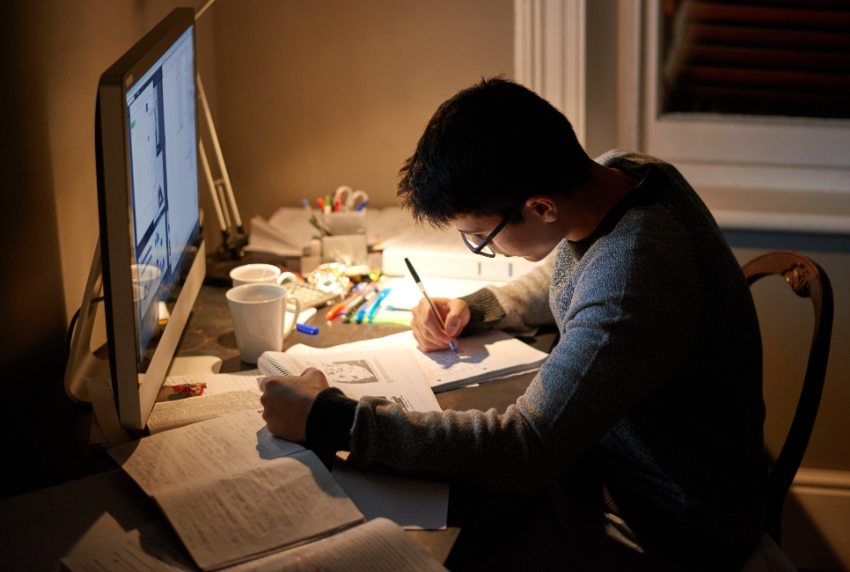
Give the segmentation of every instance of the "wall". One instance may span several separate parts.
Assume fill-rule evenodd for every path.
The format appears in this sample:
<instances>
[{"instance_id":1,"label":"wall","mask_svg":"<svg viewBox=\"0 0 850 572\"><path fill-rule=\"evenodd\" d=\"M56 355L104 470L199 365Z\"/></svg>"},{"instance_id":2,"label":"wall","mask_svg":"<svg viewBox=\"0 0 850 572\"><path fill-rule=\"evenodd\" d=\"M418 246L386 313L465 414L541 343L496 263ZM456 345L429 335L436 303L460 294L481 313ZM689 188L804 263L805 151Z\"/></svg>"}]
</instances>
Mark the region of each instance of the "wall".
<instances>
[{"instance_id":1,"label":"wall","mask_svg":"<svg viewBox=\"0 0 850 572\"><path fill-rule=\"evenodd\" d=\"M218 77L217 100L211 102L219 117L217 129L243 220L270 216L276 207L298 205L302 199L330 194L341 184L368 191L374 206L394 205L397 170L412 152L424 126L440 103L485 76L512 72L513 3L509 0L428 1L388 0L301 2L288 1L245 4L220 0L209 9L215 17L215 54ZM207 232L208 248L221 242L210 223Z\"/></svg>"},{"instance_id":2,"label":"wall","mask_svg":"<svg viewBox=\"0 0 850 572\"><path fill-rule=\"evenodd\" d=\"M0 15L3 76L5 82L0 157L4 185L0 224L3 276L0 288L0 306L4 320L0 342L3 397L21 414L4 415L0 429L6 441L4 456L7 467L16 467L1 496L76 477L87 454L87 427L74 425L73 406L64 394L61 382L66 360L65 335L68 322L80 304L98 235L94 135L96 92L100 74L182 1L171 0L116 2L109 0L87 0L70 3L19 1L3 2ZM211 20L198 26L199 66L212 66ZM60 459L31 454L32 443L50 442L71 457Z\"/></svg>"}]
</instances>

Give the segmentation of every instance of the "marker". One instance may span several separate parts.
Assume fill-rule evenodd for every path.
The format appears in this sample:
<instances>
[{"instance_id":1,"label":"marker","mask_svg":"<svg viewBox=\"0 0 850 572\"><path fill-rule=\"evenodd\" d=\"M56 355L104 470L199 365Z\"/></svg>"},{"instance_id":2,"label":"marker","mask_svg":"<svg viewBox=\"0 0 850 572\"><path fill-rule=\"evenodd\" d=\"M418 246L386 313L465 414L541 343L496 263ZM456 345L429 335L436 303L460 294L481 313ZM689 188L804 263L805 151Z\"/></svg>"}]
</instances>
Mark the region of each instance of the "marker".
<instances>
[{"instance_id":1,"label":"marker","mask_svg":"<svg viewBox=\"0 0 850 572\"><path fill-rule=\"evenodd\" d=\"M342 195L338 195L334 202L333 209L334 212L340 212L342 205Z\"/></svg>"},{"instance_id":2,"label":"marker","mask_svg":"<svg viewBox=\"0 0 850 572\"><path fill-rule=\"evenodd\" d=\"M405 262L422 294L428 303L433 313L439 324L447 335L445 323L440 315L437 311L433 303L427 293L419 277L412 264L407 257L404 258ZM456 345L453 339L450 339L450 346L453 352L457 354L458 350Z\"/></svg>"},{"instance_id":3,"label":"marker","mask_svg":"<svg viewBox=\"0 0 850 572\"><path fill-rule=\"evenodd\" d=\"M365 315L368 308L367 303L371 301L377 295L374 289L367 293L364 299L359 311L356 316L355 320L357 324L361 323Z\"/></svg>"},{"instance_id":4,"label":"marker","mask_svg":"<svg viewBox=\"0 0 850 572\"><path fill-rule=\"evenodd\" d=\"M335 317L343 313L348 305L360 295L355 285L355 288L350 296L332 308L327 312L325 316L326 320L331 320Z\"/></svg>"},{"instance_id":5,"label":"marker","mask_svg":"<svg viewBox=\"0 0 850 572\"><path fill-rule=\"evenodd\" d=\"M349 323L351 319L351 314L359 308L365 301L366 296L374 289L374 285L370 285L366 290L349 301L341 313L346 315L345 323Z\"/></svg>"},{"instance_id":6,"label":"marker","mask_svg":"<svg viewBox=\"0 0 850 572\"><path fill-rule=\"evenodd\" d=\"M383 289L375 302L369 311L367 317L368 321L371 322L382 301L383 301L392 290L391 286Z\"/></svg>"},{"instance_id":7,"label":"marker","mask_svg":"<svg viewBox=\"0 0 850 572\"><path fill-rule=\"evenodd\" d=\"M317 197L317 203L320 207L324 213L325 203L325 202L323 198L319 197L318 199Z\"/></svg>"},{"instance_id":8,"label":"marker","mask_svg":"<svg viewBox=\"0 0 850 572\"><path fill-rule=\"evenodd\" d=\"M331 320L340 314L345 309L346 303L342 302L333 307L332 309L327 312L325 316L326 320Z\"/></svg>"},{"instance_id":9,"label":"marker","mask_svg":"<svg viewBox=\"0 0 850 572\"><path fill-rule=\"evenodd\" d=\"M369 201L369 199L365 199L357 206L355 210L359 212L360 211L368 205Z\"/></svg>"},{"instance_id":10,"label":"marker","mask_svg":"<svg viewBox=\"0 0 850 572\"><path fill-rule=\"evenodd\" d=\"M296 329L300 332L312 335L316 335L319 331L318 327L306 324L296 323Z\"/></svg>"}]
</instances>

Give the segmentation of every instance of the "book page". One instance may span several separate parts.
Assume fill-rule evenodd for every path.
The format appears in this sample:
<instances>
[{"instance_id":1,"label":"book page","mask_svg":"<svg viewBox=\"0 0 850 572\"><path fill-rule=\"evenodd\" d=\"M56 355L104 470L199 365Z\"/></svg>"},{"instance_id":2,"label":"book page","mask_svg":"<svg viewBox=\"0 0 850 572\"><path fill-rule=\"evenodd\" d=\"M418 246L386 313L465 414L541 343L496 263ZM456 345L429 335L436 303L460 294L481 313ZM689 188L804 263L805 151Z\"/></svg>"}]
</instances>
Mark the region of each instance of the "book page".
<instances>
[{"instance_id":1,"label":"book page","mask_svg":"<svg viewBox=\"0 0 850 572\"><path fill-rule=\"evenodd\" d=\"M286 546L315 539L363 521L363 516L313 452L304 450L287 457L279 458L240 472L210 479L182 488L173 487L157 491L154 496L198 566L204 570L216 569L270 553Z\"/></svg>"},{"instance_id":2,"label":"book page","mask_svg":"<svg viewBox=\"0 0 850 572\"><path fill-rule=\"evenodd\" d=\"M172 530L166 524L154 523L126 532L121 529L121 534L98 542L91 542L73 551L61 559L64 568L74 572L186 572L196 570L193 561Z\"/></svg>"},{"instance_id":3,"label":"book page","mask_svg":"<svg viewBox=\"0 0 850 572\"><path fill-rule=\"evenodd\" d=\"M347 352L364 352L406 349L411 350L429 385L434 391L493 379L536 369L547 359L548 355L500 331L494 330L480 335L462 338L457 341L459 353L455 354L449 349L425 353L420 350L411 331L404 332L384 337L319 349L299 344L293 346L285 352L291 356Z\"/></svg>"},{"instance_id":4,"label":"book page","mask_svg":"<svg viewBox=\"0 0 850 572\"><path fill-rule=\"evenodd\" d=\"M260 402L261 393L256 387L251 389L221 393L206 394L199 396L155 403L147 423L147 428L152 435L166 430L180 427L197 422L212 419L234 413L251 410L261 412L263 408ZM252 386L256 386L257 382L252 378L247 378Z\"/></svg>"},{"instance_id":5,"label":"book page","mask_svg":"<svg viewBox=\"0 0 850 572\"><path fill-rule=\"evenodd\" d=\"M196 483L216 477L245 470L263 463L267 460L289 455L304 449L301 445L276 438L270 434L261 415L256 411L245 411L168 431L109 449L109 453L149 496L167 488Z\"/></svg>"},{"instance_id":6,"label":"book page","mask_svg":"<svg viewBox=\"0 0 850 572\"><path fill-rule=\"evenodd\" d=\"M341 572L446 572L444 568L408 535L395 524L386 519L377 519L349 529L331 537L223 569L222 572ZM181 548L164 536L134 531L125 534L125 540L104 545L99 552L62 558L62 563L72 572L183 572L195 569Z\"/></svg>"},{"instance_id":7,"label":"book page","mask_svg":"<svg viewBox=\"0 0 850 572\"><path fill-rule=\"evenodd\" d=\"M311 366L324 372L330 385L339 389L347 396L356 400L368 396L380 397L396 403L406 411L442 411L410 350L398 351L370 351L366 352L300 355L290 355L280 352L265 352L257 363L261 370L271 375L285 370L297 375Z\"/></svg>"}]
</instances>

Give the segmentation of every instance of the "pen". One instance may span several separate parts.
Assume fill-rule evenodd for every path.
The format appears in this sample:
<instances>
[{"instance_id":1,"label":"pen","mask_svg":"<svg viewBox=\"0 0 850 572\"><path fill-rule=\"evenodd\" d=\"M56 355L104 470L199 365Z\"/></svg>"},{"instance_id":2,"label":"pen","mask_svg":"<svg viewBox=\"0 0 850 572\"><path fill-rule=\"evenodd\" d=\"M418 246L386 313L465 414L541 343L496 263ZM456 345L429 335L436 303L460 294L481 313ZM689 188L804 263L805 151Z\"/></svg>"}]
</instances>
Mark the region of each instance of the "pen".
<instances>
[{"instance_id":1,"label":"pen","mask_svg":"<svg viewBox=\"0 0 850 572\"><path fill-rule=\"evenodd\" d=\"M446 330L445 323L433 304L412 264L407 257L404 258L405 262L418 287L431 308L433 314L444 331ZM453 339L450 339L450 346L453 352L457 354L458 350L456 345Z\"/></svg>"},{"instance_id":2,"label":"pen","mask_svg":"<svg viewBox=\"0 0 850 572\"><path fill-rule=\"evenodd\" d=\"M325 316L326 320L331 320L335 317L345 312L346 307L361 294L357 290L353 291L351 296L336 305L327 312Z\"/></svg>"},{"instance_id":3,"label":"pen","mask_svg":"<svg viewBox=\"0 0 850 572\"><path fill-rule=\"evenodd\" d=\"M381 292L377 299L369 311L367 317L368 321L371 322L382 301L386 298L389 293L391 292L392 288L386 287Z\"/></svg>"},{"instance_id":4,"label":"pen","mask_svg":"<svg viewBox=\"0 0 850 572\"><path fill-rule=\"evenodd\" d=\"M332 207L333 207L330 195L326 195L324 199L324 204L323 209L325 214L329 214L333 210Z\"/></svg>"},{"instance_id":5,"label":"pen","mask_svg":"<svg viewBox=\"0 0 850 572\"><path fill-rule=\"evenodd\" d=\"M367 309L367 303L371 301L376 295L376 290L373 289L368 292L364 299L359 311L356 316L355 321L358 325L361 323L366 313Z\"/></svg>"},{"instance_id":6,"label":"pen","mask_svg":"<svg viewBox=\"0 0 850 572\"><path fill-rule=\"evenodd\" d=\"M355 210L358 211L360 211L368 205L369 201L369 199L365 199L357 206Z\"/></svg>"},{"instance_id":7,"label":"pen","mask_svg":"<svg viewBox=\"0 0 850 572\"><path fill-rule=\"evenodd\" d=\"M334 212L339 212L341 211L342 203L342 197L341 195L337 196L337 197L334 202L333 209Z\"/></svg>"},{"instance_id":8,"label":"pen","mask_svg":"<svg viewBox=\"0 0 850 572\"><path fill-rule=\"evenodd\" d=\"M320 207L320 208L324 213L325 203L324 198L320 197L318 198L317 199L317 203Z\"/></svg>"},{"instance_id":9,"label":"pen","mask_svg":"<svg viewBox=\"0 0 850 572\"><path fill-rule=\"evenodd\" d=\"M312 222L310 223L315 223L315 218L311 208L310 207L308 202L307 199L302 199L302 204L308 214L308 220Z\"/></svg>"},{"instance_id":10,"label":"pen","mask_svg":"<svg viewBox=\"0 0 850 572\"><path fill-rule=\"evenodd\" d=\"M348 303L341 313L346 315L346 320L345 318L344 323L349 323L351 319L351 314L361 306L365 301L366 296L374 289L374 285L370 285L365 291L359 294Z\"/></svg>"}]
</instances>

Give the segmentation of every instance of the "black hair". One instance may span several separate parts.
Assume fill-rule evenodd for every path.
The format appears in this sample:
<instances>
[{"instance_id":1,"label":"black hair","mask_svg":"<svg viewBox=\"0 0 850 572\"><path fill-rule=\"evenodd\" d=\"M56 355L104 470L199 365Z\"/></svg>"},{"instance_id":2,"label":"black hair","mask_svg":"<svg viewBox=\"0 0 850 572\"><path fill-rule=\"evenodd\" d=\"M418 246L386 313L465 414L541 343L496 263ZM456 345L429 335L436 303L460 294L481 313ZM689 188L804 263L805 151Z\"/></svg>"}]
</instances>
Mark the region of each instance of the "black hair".
<instances>
[{"instance_id":1,"label":"black hair","mask_svg":"<svg viewBox=\"0 0 850 572\"><path fill-rule=\"evenodd\" d=\"M566 195L585 181L590 171L591 160L581 146L567 118L547 101L525 87L500 76L486 79L458 93L439 107L427 125L414 153L401 168L398 194L404 207L410 209L417 222L426 221L437 227L445 226L455 216L469 214L480 216L496 215L505 216L525 199L538 194ZM512 221L521 221L521 215Z\"/></svg>"}]
</instances>

